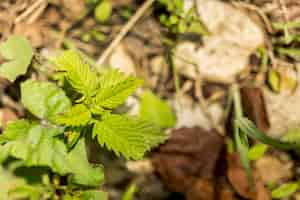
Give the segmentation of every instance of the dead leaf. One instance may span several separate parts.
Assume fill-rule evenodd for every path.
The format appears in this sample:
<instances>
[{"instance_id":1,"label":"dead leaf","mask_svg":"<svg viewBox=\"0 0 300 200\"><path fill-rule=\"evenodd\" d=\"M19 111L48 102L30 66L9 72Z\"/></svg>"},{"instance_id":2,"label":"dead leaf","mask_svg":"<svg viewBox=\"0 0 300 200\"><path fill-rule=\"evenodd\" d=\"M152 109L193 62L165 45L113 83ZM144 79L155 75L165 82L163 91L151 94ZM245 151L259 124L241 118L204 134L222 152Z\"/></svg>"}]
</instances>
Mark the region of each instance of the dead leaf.
<instances>
[{"instance_id":1,"label":"dead leaf","mask_svg":"<svg viewBox=\"0 0 300 200\"><path fill-rule=\"evenodd\" d=\"M214 200L215 198L215 194L214 183L212 180L208 179L198 179L187 192L186 195L186 200Z\"/></svg>"},{"instance_id":2,"label":"dead leaf","mask_svg":"<svg viewBox=\"0 0 300 200\"><path fill-rule=\"evenodd\" d=\"M0 126L5 127L8 122L11 121L17 120L18 118L15 112L14 112L10 109L6 108L2 108L1 110L0 108L0 119L1 123Z\"/></svg>"},{"instance_id":3,"label":"dead leaf","mask_svg":"<svg viewBox=\"0 0 300 200\"><path fill-rule=\"evenodd\" d=\"M245 115L257 125L259 129L265 132L270 128L270 124L268 118L266 109L264 97L261 89L257 87L250 87L244 86L246 87L242 87L240 91L241 93L242 104Z\"/></svg>"},{"instance_id":4,"label":"dead leaf","mask_svg":"<svg viewBox=\"0 0 300 200\"><path fill-rule=\"evenodd\" d=\"M158 152L154 153L153 160L154 167L157 172L166 186L173 191L185 193L191 188L195 180L198 180L202 178L209 179L214 177L214 172L220 151L223 145L223 139L219 134L214 131L206 131L200 128L197 127L193 128L182 128L173 131L169 140L164 144L159 147Z\"/></svg>"},{"instance_id":5,"label":"dead leaf","mask_svg":"<svg viewBox=\"0 0 300 200\"><path fill-rule=\"evenodd\" d=\"M263 182L255 171L251 172L253 173L253 185L250 185L250 183L248 179L244 169L241 164L240 158L238 153L236 153L228 155L228 167L227 176L234 189L235 189L238 194L247 199L256 200L271 200L271 197L269 192L264 186Z\"/></svg>"},{"instance_id":6,"label":"dead leaf","mask_svg":"<svg viewBox=\"0 0 300 200\"><path fill-rule=\"evenodd\" d=\"M242 71L246 70L249 64L249 57L258 47L264 45L264 34L262 28L258 25L243 11L224 2L215 0L197 0L196 3L197 11L202 21L206 26L210 33L208 36L203 36L203 45L198 49L199 44L191 42L184 42L178 45L175 50L174 62L179 72L192 78L196 78L196 73L199 72L204 79L215 82L226 83L233 82Z\"/></svg>"}]
</instances>

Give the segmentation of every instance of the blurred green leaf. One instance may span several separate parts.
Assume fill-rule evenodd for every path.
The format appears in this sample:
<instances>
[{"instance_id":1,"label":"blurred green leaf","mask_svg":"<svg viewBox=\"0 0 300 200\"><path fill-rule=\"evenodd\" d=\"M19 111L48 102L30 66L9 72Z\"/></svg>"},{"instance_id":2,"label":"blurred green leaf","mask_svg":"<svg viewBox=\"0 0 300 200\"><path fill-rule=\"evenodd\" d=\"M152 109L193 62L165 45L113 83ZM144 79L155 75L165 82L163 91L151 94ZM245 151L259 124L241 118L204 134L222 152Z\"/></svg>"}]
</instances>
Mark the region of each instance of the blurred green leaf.
<instances>
[{"instance_id":1,"label":"blurred green leaf","mask_svg":"<svg viewBox=\"0 0 300 200\"><path fill-rule=\"evenodd\" d=\"M257 160L263 156L267 150L268 148L268 146L264 144L256 144L258 145L253 145L255 146L251 147L248 153L249 160Z\"/></svg>"},{"instance_id":2,"label":"blurred green leaf","mask_svg":"<svg viewBox=\"0 0 300 200\"><path fill-rule=\"evenodd\" d=\"M62 130L51 126L44 126L37 124L26 122L31 126L26 128L27 132L23 127L16 135L16 128L12 128L15 125L20 127L20 123L26 123L22 120L11 123L9 128L4 130L4 134L0 135L0 141L5 141L0 147L0 157L4 158L10 156L24 161L26 166L30 167L35 166L45 166L50 167L52 171L62 175L72 174L71 178L72 182L83 185L94 186L100 185L104 178L102 169L98 167L94 168L90 166L87 158L84 140L82 138L73 149L69 153L65 144L57 135L61 134Z\"/></svg>"},{"instance_id":3,"label":"blurred green leaf","mask_svg":"<svg viewBox=\"0 0 300 200\"><path fill-rule=\"evenodd\" d=\"M274 92L280 92L280 75L277 71L273 70L270 70L268 74L268 82L271 88Z\"/></svg>"},{"instance_id":4,"label":"blurred green leaf","mask_svg":"<svg viewBox=\"0 0 300 200\"><path fill-rule=\"evenodd\" d=\"M272 198L277 199L281 199L287 197L291 195L297 191L299 187L299 184L294 182L290 182L292 183L288 183L284 184L273 190L271 194Z\"/></svg>"},{"instance_id":5,"label":"blurred green leaf","mask_svg":"<svg viewBox=\"0 0 300 200\"><path fill-rule=\"evenodd\" d=\"M138 187L134 184L131 184L123 195L122 198L122 200L133 200L135 192L136 192L137 188Z\"/></svg>"},{"instance_id":6,"label":"blurred green leaf","mask_svg":"<svg viewBox=\"0 0 300 200\"><path fill-rule=\"evenodd\" d=\"M38 117L42 119L46 119L50 120L58 114L63 112L69 109L71 105L70 101L62 89L58 88L54 83L47 82L43 82L28 80L21 84L21 97L23 105L33 114Z\"/></svg>"},{"instance_id":7,"label":"blurred green leaf","mask_svg":"<svg viewBox=\"0 0 300 200\"><path fill-rule=\"evenodd\" d=\"M104 191L94 190L89 190L82 192L80 196L80 199L83 200L107 200L108 198L108 197L107 193L103 192Z\"/></svg>"},{"instance_id":8,"label":"blurred green leaf","mask_svg":"<svg viewBox=\"0 0 300 200\"><path fill-rule=\"evenodd\" d=\"M30 43L26 38L18 36L11 36L7 41L1 44L0 45L0 53L4 58L10 60L0 66L0 75L10 80L10 81L14 81L19 75L22 75L26 73L27 69L31 62L33 55L33 51L32 47Z\"/></svg>"},{"instance_id":9,"label":"blurred green leaf","mask_svg":"<svg viewBox=\"0 0 300 200\"><path fill-rule=\"evenodd\" d=\"M166 128L174 126L176 122L176 118L171 108L168 104L168 103L162 100L158 97L154 95L151 91L147 91L142 94L141 98L140 115L142 119L149 121L163 128Z\"/></svg>"},{"instance_id":10,"label":"blurred green leaf","mask_svg":"<svg viewBox=\"0 0 300 200\"><path fill-rule=\"evenodd\" d=\"M94 16L97 21L102 23L106 22L110 18L112 11L112 5L110 1L111 0L102 0L96 7L94 11Z\"/></svg>"}]
</instances>

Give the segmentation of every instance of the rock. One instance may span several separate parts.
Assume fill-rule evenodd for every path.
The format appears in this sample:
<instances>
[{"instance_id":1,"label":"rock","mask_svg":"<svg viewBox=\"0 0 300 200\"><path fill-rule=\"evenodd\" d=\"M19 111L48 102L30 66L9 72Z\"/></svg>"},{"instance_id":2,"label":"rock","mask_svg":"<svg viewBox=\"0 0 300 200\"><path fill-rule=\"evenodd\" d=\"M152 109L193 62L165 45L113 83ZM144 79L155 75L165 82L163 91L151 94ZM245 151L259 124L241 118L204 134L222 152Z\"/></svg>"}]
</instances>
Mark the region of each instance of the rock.
<instances>
[{"instance_id":1,"label":"rock","mask_svg":"<svg viewBox=\"0 0 300 200\"><path fill-rule=\"evenodd\" d=\"M121 44L116 48L112 54L109 59L109 64L111 67L119 69L122 72L126 74L135 74L135 65L132 59L128 54L125 49L125 47Z\"/></svg>"},{"instance_id":2,"label":"rock","mask_svg":"<svg viewBox=\"0 0 300 200\"><path fill-rule=\"evenodd\" d=\"M228 83L233 82L238 74L247 69L250 55L260 46L264 45L264 34L261 28L244 12L230 5L230 4L215 0L197 0L197 11L202 21L207 27L211 34L203 37L203 46L199 48L196 48L199 44L188 42L179 43L175 49L174 62L179 72L194 79L198 70L202 78L210 81L224 83Z\"/></svg>"},{"instance_id":3,"label":"rock","mask_svg":"<svg viewBox=\"0 0 300 200\"><path fill-rule=\"evenodd\" d=\"M204 112L199 105L199 104L194 102L190 97L186 96L181 96L178 104L175 100L175 102L173 102L173 107L175 111L177 120L176 127L176 128L187 127L193 127L198 126L206 130L210 130L212 128L211 126L211 122L204 113ZM221 105L217 103L216 103L209 105L207 108L213 118L214 124L218 124L221 121L223 114L224 111Z\"/></svg>"},{"instance_id":4,"label":"rock","mask_svg":"<svg viewBox=\"0 0 300 200\"><path fill-rule=\"evenodd\" d=\"M132 172L134 173L145 174L149 174L153 172L154 170L151 160L147 159L143 159L145 160L135 161L128 161L126 164L127 169Z\"/></svg>"}]
</instances>

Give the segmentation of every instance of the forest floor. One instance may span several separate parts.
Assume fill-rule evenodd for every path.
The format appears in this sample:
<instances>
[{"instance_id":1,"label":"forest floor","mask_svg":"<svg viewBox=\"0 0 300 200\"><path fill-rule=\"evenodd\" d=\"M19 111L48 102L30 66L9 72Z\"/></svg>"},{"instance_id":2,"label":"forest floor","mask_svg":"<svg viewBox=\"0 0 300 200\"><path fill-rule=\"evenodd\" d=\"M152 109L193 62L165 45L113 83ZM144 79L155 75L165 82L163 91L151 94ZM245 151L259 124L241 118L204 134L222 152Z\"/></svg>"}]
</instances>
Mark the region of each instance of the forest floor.
<instances>
[{"instance_id":1,"label":"forest floor","mask_svg":"<svg viewBox=\"0 0 300 200\"><path fill-rule=\"evenodd\" d=\"M126 74L132 74L144 80L144 85L134 96L130 97L121 109L132 115L137 113L141 105L140 94L149 89L170 106L176 117L176 123L165 131L170 137L165 143L149 152L143 160L135 161L126 161L95 145L90 151L90 161L103 163L106 177L104 187L112 200L119 200L128 186L135 183L137 189L133 199L142 200L165 200L169 199L210 200L252 199L256 200L283 199L300 200L300 154L293 150L285 151L270 145L266 145L255 139L249 139L249 150L248 155L254 185L250 183L240 157L234 131L236 94L240 95L243 115L253 121L263 133L272 138L300 143L300 89L298 85L300 53L300 0L184 0L180 12L168 4L172 1L109 0L112 11L97 7L103 0L1 0L0 5L0 43L5 41L14 34L27 37L34 48L34 58L27 73L13 82L0 77L0 112L1 126L3 130L8 122L25 117L28 113L20 102L20 84L27 76L39 80L48 80L51 75L44 66L48 58L65 49L69 49L80 52L92 67L100 71L108 66L118 69ZM0 64L5 62L5 58L0 56ZM158 120L165 120L163 116L157 116ZM100 150L102 155L97 154L95 149Z\"/></svg>"}]
</instances>

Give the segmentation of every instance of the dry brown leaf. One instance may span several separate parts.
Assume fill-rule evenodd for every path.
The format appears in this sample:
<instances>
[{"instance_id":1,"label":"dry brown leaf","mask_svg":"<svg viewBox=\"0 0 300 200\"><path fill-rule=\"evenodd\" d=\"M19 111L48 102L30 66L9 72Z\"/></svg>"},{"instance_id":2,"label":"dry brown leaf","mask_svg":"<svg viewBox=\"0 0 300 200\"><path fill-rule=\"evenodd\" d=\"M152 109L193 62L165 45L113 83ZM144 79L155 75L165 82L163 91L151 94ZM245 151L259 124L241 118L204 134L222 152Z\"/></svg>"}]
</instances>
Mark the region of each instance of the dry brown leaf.
<instances>
[{"instance_id":1,"label":"dry brown leaf","mask_svg":"<svg viewBox=\"0 0 300 200\"><path fill-rule=\"evenodd\" d=\"M233 153L235 154L228 155L228 167L227 176L234 189L235 189L238 194L247 199L256 200L271 200L271 198L270 194L264 186L263 182L255 171L253 173L253 185L250 185L250 184L244 169L241 164L240 158L238 153Z\"/></svg>"},{"instance_id":2,"label":"dry brown leaf","mask_svg":"<svg viewBox=\"0 0 300 200\"><path fill-rule=\"evenodd\" d=\"M204 179L202 178L209 179L214 177L214 172L220 151L223 145L223 139L219 134L214 131L206 131L197 127L195 128L182 128L173 131L169 140L165 144L161 145L157 152L154 154L153 159L154 168L158 173L166 186L173 191L185 193L191 188L195 180Z\"/></svg>"}]
</instances>

